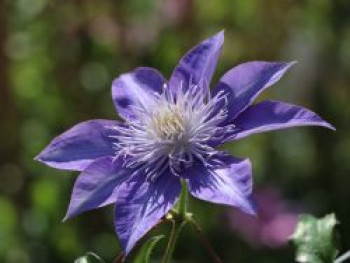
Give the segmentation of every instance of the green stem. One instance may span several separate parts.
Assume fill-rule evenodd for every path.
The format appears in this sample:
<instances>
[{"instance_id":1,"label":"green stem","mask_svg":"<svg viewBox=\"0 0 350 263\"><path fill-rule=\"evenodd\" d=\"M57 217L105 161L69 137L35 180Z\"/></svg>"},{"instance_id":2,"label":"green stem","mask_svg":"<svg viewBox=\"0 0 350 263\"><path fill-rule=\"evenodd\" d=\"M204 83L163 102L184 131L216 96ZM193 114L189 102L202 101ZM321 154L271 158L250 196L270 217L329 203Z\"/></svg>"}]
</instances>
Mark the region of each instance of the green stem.
<instances>
[{"instance_id":1,"label":"green stem","mask_svg":"<svg viewBox=\"0 0 350 263\"><path fill-rule=\"evenodd\" d=\"M170 261L175 248L176 242L181 231L183 227L186 223L186 218L188 202L188 190L186 185L184 181L182 179L182 190L179 199L178 206L178 210L176 214L172 214L171 216L172 228L167 247L162 260L162 263L169 263Z\"/></svg>"},{"instance_id":2,"label":"green stem","mask_svg":"<svg viewBox=\"0 0 350 263\"><path fill-rule=\"evenodd\" d=\"M184 221L186 219L186 215L188 206L188 191L187 186L184 180L181 181L182 185L182 190L179 198L178 207L178 212L180 219L180 220Z\"/></svg>"},{"instance_id":3,"label":"green stem","mask_svg":"<svg viewBox=\"0 0 350 263\"><path fill-rule=\"evenodd\" d=\"M221 259L219 257L216 253L212 246L205 235L203 231L199 225L194 219L190 218L189 217L188 221L193 227L197 234L201 242L206 249L213 263L222 263Z\"/></svg>"},{"instance_id":4,"label":"green stem","mask_svg":"<svg viewBox=\"0 0 350 263\"><path fill-rule=\"evenodd\" d=\"M168 243L167 247L162 260L162 263L169 263L171 259L172 255L174 251L176 242L181 231L186 222L185 221L181 222L176 222L176 220L172 220L172 228Z\"/></svg>"}]
</instances>

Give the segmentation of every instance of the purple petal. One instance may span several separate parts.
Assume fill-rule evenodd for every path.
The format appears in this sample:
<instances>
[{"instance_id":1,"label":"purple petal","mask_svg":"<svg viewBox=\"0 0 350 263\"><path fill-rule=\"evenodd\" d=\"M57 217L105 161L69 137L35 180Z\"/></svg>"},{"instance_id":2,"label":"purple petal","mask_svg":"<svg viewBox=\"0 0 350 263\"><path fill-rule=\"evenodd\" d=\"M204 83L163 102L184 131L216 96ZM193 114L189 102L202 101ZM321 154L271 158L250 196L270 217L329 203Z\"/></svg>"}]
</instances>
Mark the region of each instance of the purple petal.
<instances>
[{"instance_id":1,"label":"purple petal","mask_svg":"<svg viewBox=\"0 0 350 263\"><path fill-rule=\"evenodd\" d=\"M243 211L250 214L255 214L255 208L251 201L252 183L252 169L249 159L243 159L231 157L229 163L227 158L225 157L226 165L220 168L210 169L201 165L195 166L186 172L186 176L190 193L195 197L209 202L233 206L239 208Z\"/></svg>"},{"instance_id":2,"label":"purple petal","mask_svg":"<svg viewBox=\"0 0 350 263\"><path fill-rule=\"evenodd\" d=\"M152 99L155 93L159 94L162 92L163 86L166 82L163 76L159 72L154 69L150 68L138 68L132 72L121 75L121 76L113 81L112 88L112 97L117 110L120 116L127 120L135 118L137 114L135 112L135 107L141 107L147 105L148 101Z\"/></svg>"},{"instance_id":3,"label":"purple petal","mask_svg":"<svg viewBox=\"0 0 350 263\"><path fill-rule=\"evenodd\" d=\"M54 139L50 143L35 159L49 166L60 169L73 170L82 171L91 163L96 159L101 157L114 155L115 151L113 148L113 143L116 140L110 137L118 133L110 127L116 127L120 125L120 123L116 121L104 120L92 120L84 122L78 124Z\"/></svg>"},{"instance_id":4,"label":"purple petal","mask_svg":"<svg viewBox=\"0 0 350 263\"><path fill-rule=\"evenodd\" d=\"M207 92L212 77L216 67L217 63L224 41L224 31L222 31L217 34L205 40L200 44L192 49L180 60L179 65L175 69L171 77L169 82L169 86L170 92L176 96L177 91L181 86L185 90L189 88L189 83L195 85L199 84L202 92Z\"/></svg>"},{"instance_id":5,"label":"purple petal","mask_svg":"<svg viewBox=\"0 0 350 263\"><path fill-rule=\"evenodd\" d=\"M245 109L256 99L259 94L267 88L276 83L295 62L288 63L282 62L269 62L255 61L241 64L225 73L213 91L214 95L223 91L228 95L228 115L231 120L237 116L241 112Z\"/></svg>"},{"instance_id":6,"label":"purple petal","mask_svg":"<svg viewBox=\"0 0 350 263\"><path fill-rule=\"evenodd\" d=\"M305 108L286 103L275 101L271 101L267 100L251 106L239 115L234 121L238 131L237 133L232 135L228 140L231 139L235 140L240 139L252 134L281 129L300 126L322 126L330 129L335 130L333 126L325 121L315 113Z\"/></svg>"},{"instance_id":7,"label":"purple petal","mask_svg":"<svg viewBox=\"0 0 350 263\"><path fill-rule=\"evenodd\" d=\"M116 205L115 218L115 223L116 231L119 237L121 244L126 255L129 253L139 239L145 235L152 227L156 225L161 218L173 207L177 200L181 189L180 179L169 173L164 173L153 182L145 181L145 176L137 175L134 178L123 185L119 192Z\"/></svg>"},{"instance_id":8,"label":"purple petal","mask_svg":"<svg viewBox=\"0 0 350 263\"><path fill-rule=\"evenodd\" d=\"M103 157L90 164L79 176L75 182L67 214L64 220L66 220L83 212L107 205L115 202L117 197L117 192L120 185L130 177L130 172L122 167L123 161L118 159L115 160L111 157Z\"/></svg>"}]
</instances>

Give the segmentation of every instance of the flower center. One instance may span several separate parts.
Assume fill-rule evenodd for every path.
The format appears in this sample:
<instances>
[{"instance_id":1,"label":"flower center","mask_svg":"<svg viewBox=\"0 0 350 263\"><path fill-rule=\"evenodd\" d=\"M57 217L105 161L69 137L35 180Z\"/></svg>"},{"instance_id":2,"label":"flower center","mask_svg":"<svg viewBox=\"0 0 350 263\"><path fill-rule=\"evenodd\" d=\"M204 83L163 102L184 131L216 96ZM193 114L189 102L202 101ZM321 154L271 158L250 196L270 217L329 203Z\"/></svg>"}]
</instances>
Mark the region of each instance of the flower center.
<instances>
[{"instance_id":1,"label":"flower center","mask_svg":"<svg viewBox=\"0 0 350 263\"><path fill-rule=\"evenodd\" d=\"M125 161L125 166L135 169L135 173L146 173L148 178L152 180L160 175L168 169L175 175L180 175L182 169L190 167L196 162L200 162L209 167L215 165L217 161L215 156L219 154L210 144L212 141L219 140L228 131L235 128L233 124L225 125L221 125L227 116L227 105L226 94L220 92L213 97L209 93L204 93L200 91L198 86L193 85L185 91L181 89L178 90L175 97L164 88L164 92L153 97L149 97L149 101L144 101L133 109L138 117L131 121L127 121L124 126L114 128L118 131L118 135L112 136L117 140L114 144L116 149L116 154L115 158L123 157Z\"/></svg>"},{"instance_id":2,"label":"flower center","mask_svg":"<svg viewBox=\"0 0 350 263\"><path fill-rule=\"evenodd\" d=\"M169 111L163 112L159 111L154 114L151 120L149 125L149 129L153 130L160 139L179 139L179 138L184 130L184 122L183 117L178 107L174 106L167 110Z\"/></svg>"}]
</instances>

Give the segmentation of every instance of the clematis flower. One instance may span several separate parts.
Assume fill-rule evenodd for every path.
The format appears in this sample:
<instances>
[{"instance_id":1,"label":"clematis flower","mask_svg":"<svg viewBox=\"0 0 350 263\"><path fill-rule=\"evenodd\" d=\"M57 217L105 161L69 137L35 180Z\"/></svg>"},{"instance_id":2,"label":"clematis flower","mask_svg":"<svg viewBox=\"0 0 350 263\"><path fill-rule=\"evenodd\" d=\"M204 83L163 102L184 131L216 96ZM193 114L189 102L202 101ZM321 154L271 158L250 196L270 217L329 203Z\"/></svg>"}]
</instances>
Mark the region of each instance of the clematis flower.
<instances>
[{"instance_id":1,"label":"clematis flower","mask_svg":"<svg viewBox=\"0 0 350 263\"><path fill-rule=\"evenodd\" d=\"M190 194L196 198L215 203L236 207L249 214L255 214L254 206L251 201L252 181L252 171L249 159L235 158L215 148L228 141L234 141L256 133L298 126L316 125L332 129L334 128L314 113L304 108L277 101L263 101L253 105L256 97L263 91L278 81L294 63L276 62L250 62L242 64L232 69L225 74L211 92L208 86L213 75L224 40L224 33L220 32L192 49L181 59L168 82L156 69L146 68L138 68L115 79L112 85L112 98L117 111L124 122L113 120L91 120L78 124L56 138L35 158L53 168L81 171L74 186L65 220L83 212L110 204L115 203L115 228L125 253L128 254L138 240L148 232L177 202L181 188L181 179L187 183Z\"/></svg>"}]
</instances>

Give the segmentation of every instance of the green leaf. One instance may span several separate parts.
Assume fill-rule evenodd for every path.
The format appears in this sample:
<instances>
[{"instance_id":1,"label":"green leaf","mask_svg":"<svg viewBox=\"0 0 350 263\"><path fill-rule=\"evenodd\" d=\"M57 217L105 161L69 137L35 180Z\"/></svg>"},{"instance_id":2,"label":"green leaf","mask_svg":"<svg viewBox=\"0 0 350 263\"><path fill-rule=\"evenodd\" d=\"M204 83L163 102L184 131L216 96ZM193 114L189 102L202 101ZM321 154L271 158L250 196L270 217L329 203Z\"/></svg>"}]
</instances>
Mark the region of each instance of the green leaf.
<instances>
[{"instance_id":1,"label":"green leaf","mask_svg":"<svg viewBox=\"0 0 350 263\"><path fill-rule=\"evenodd\" d=\"M80 257L73 262L75 263L105 263L98 255L92 252L89 252L84 255L85 256Z\"/></svg>"},{"instance_id":2,"label":"green leaf","mask_svg":"<svg viewBox=\"0 0 350 263\"><path fill-rule=\"evenodd\" d=\"M296 246L297 250L295 260L301 263L333 263L336 256L338 252L336 245L335 238L335 231L334 227L338 223L334 214L328 214L324 218L318 219L310 215L301 215L299 218L297 227L291 238L293 242Z\"/></svg>"},{"instance_id":3,"label":"green leaf","mask_svg":"<svg viewBox=\"0 0 350 263\"><path fill-rule=\"evenodd\" d=\"M160 240L164 238L164 235L158 235L160 236L155 236L146 241L141 248L135 258L134 263L148 263L152 252L155 246Z\"/></svg>"}]
</instances>

